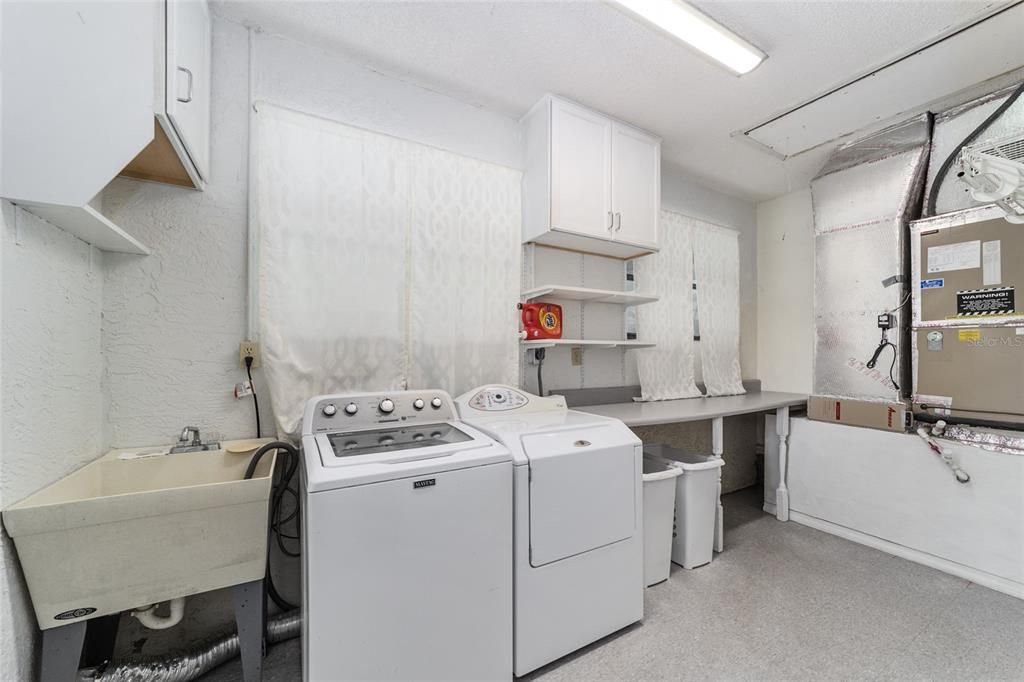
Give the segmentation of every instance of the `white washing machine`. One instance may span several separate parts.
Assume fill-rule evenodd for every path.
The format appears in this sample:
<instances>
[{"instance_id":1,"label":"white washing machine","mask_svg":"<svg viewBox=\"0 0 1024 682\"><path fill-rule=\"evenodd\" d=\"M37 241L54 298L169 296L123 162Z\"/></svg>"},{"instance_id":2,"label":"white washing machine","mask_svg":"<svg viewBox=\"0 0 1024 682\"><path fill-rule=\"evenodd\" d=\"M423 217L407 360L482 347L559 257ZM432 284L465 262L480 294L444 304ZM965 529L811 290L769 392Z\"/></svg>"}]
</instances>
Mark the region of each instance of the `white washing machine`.
<instances>
[{"instance_id":1,"label":"white washing machine","mask_svg":"<svg viewBox=\"0 0 1024 682\"><path fill-rule=\"evenodd\" d=\"M307 402L303 423L303 679L309 682L331 680L510 680L512 673L512 465L508 450L474 428L459 422L450 396L435 390L319 396Z\"/></svg>"},{"instance_id":2,"label":"white washing machine","mask_svg":"<svg viewBox=\"0 0 1024 682\"><path fill-rule=\"evenodd\" d=\"M562 396L537 397L507 386L492 385L473 390L455 399L462 420L498 440L511 450L514 466L514 673L521 676L643 618L642 443L621 421L568 410Z\"/></svg>"}]
</instances>

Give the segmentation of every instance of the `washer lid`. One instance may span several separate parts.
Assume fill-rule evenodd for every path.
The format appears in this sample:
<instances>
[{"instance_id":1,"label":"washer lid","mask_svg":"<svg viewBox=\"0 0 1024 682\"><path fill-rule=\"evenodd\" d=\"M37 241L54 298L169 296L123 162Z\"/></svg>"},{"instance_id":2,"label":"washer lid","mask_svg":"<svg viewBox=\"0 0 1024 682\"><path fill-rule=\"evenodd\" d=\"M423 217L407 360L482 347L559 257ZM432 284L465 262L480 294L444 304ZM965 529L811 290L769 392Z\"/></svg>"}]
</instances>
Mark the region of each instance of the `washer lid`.
<instances>
[{"instance_id":1,"label":"washer lid","mask_svg":"<svg viewBox=\"0 0 1024 682\"><path fill-rule=\"evenodd\" d=\"M335 457L341 458L391 452L408 451L422 448L468 442L473 440L472 436L451 423L434 423L394 427L356 432L327 434L327 438Z\"/></svg>"}]
</instances>

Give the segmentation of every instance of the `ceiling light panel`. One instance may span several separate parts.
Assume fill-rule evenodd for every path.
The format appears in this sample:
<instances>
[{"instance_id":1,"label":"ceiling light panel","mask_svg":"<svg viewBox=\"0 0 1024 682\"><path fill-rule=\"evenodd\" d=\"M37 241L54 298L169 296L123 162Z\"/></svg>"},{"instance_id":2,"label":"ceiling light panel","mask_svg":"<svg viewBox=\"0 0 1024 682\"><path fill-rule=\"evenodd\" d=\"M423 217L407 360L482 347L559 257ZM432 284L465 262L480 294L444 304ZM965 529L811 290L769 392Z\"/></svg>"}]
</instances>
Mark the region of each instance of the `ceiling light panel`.
<instances>
[{"instance_id":1,"label":"ceiling light panel","mask_svg":"<svg viewBox=\"0 0 1024 682\"><path fill-rule=\"evenodd\" d=\"M731 31L691 6L678 0L614 0L614 4L626 10L632 15L692 47L725 66L738 75L746 74L758 66L767 57L764 53Z\"/></svg>"}]
</instances>

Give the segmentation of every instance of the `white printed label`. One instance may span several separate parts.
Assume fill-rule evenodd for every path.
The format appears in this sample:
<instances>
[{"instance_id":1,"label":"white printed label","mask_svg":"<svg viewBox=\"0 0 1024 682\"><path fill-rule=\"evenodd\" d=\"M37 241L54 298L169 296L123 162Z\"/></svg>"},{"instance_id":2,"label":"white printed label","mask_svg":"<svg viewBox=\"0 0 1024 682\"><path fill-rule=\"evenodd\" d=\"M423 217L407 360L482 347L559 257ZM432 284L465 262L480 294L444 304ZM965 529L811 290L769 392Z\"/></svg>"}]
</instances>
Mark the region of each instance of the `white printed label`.
<instances>
[{"instance_id":1,"label":"white printed label","mask_svg":"<svg viewBox=\"0 0 1024 682\"><path fill-rule=\"evenodd\" d=\"M1001 284L1001 243L999 240L984 242L982 247L983 263L983 286L989 286Z\"/></svg>"},{"instance_id":2,"label":"white printed label","mask_svg":"<svg viewBox=\"0 0 1024 682\"><path fill-rule=\"evenodd\" d=\"M980 240L941 246L929 247L927 254L927 269L929 273L942 272L977 268L981 266L981 244Z\"/></svg>"},{"instance_id":3,"label":"white printed label","mask_svg":"<svg viewBox=\"0 0 1024 682\"><path fill-rule=\"evenodd\" d=\"M1024 327L1019 327L1015 329L1015 331L1016 335L1020 336L1024 336Z\"/></svg>"}]
</instances>

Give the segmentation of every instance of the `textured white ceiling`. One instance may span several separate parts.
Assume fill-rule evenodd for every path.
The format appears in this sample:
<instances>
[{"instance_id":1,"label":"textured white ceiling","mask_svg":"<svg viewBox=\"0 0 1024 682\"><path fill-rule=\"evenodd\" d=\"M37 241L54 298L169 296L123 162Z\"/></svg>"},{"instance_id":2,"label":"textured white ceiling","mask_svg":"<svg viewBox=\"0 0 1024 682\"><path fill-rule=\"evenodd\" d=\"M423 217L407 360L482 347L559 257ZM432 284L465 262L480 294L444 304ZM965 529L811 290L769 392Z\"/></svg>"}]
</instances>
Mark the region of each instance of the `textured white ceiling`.
<instances>
[{"instance_id":1,"label":"textured white ceiling","mask_svg":"<svg viewBox=\"0 0 1024 682\"><path fill-rule=\"evenodd\" d=\"M602 2L323 2L221 0L215 3L216 14L251 26L345 52L374 69L518 119L544 92L558 93L652 131L664 138L663 157L713 187L750 200L764 200L806 185L831 150L828 146L782 161L730 136L735 130L744 129L899 56L1000 3L963 1L783 2L698 2L704 11L770 55L756 71L739 78ZM1024 65L1023 39L1008 45L978 45L979 50L1004 50ZM942 78L942 65L937 63L934 76ZM850 105L871 107L873 102L857 102Z\"/></svg>"}]
</instances>

